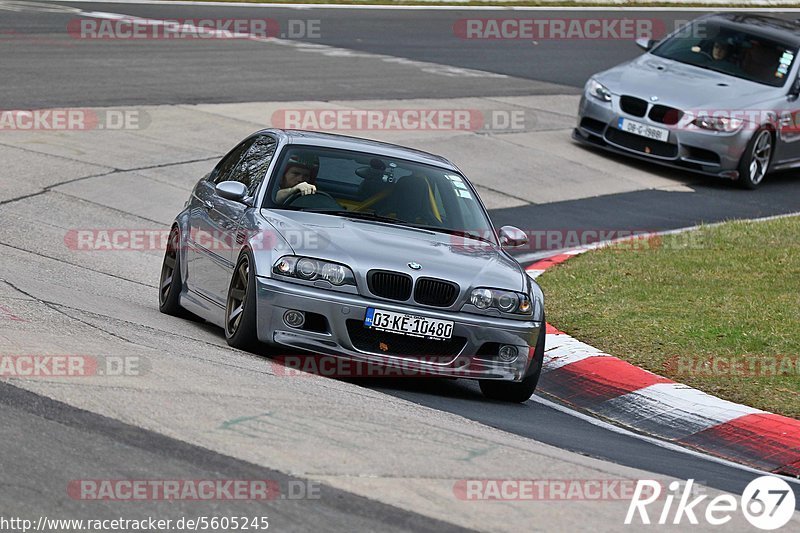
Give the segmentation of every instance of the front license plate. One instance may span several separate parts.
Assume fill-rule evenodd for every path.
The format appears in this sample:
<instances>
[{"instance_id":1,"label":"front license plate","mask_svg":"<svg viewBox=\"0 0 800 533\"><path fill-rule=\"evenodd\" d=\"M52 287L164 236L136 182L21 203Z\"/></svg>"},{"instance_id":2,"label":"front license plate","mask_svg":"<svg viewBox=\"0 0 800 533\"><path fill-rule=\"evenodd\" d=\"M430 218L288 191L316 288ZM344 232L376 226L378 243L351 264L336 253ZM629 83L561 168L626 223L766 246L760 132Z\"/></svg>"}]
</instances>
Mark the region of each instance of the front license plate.
<instances>
[{"instance_id":1,"label":"front license plate","mask_svg":"<svg viewBox=\"0 0 800 533\"><path fill-rule=\"evenodd\" d=\"M619 118L618 124L618 128L623 131L651 139L667 142L669 135L669 131L668 129L656 127L624 118Z\"/></svg>"},{"instance_id":2,"label":"front license plate","mask_svg":"<svg viewBox=\"0 0 800 533\"><path fill-rule=\"evenodd\" d=\"M365 327L412 336L443 340L451 338L453 329L453 322L425 317L393 312L368 307L364 323Z\"/></svg>"}]
</instances>

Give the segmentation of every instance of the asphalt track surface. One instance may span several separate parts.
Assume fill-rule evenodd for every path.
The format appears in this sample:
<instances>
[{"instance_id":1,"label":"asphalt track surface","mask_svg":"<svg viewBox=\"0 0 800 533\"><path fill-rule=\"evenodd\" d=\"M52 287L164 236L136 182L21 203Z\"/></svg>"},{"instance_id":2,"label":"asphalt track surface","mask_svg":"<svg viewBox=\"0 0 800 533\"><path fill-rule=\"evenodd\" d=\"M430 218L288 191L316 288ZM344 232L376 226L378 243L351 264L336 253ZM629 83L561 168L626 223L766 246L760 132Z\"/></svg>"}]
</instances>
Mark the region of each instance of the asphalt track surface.
<instances>
[{"instance_id":1,"label":"asphalt track surface","mask_svg":"<svg viewBox=\"0 0 800 533\"><path fill-rule=\"evenodd\" d=\"M27 108L300 100L493 96L576 94L591 73L638 54L630 42L614 41L587 44L579 41L542 42L521 48L518 43L467 43L452 38L453 21L476 14L470 12L310 10L239 8L236 17L317 18L323 21L321 44L506 75L511 78L432 78L426 74L400 79L378 69L364 73L355 60L350 71L333 70L323 55L310 54L302 65L281 65L281 54L250 42L164 43L83 43L63 35L66 24L74 14L0 10L0 25L8 39L0 39L4 71L0 94L4 108ZM65 511L59 494L48 489L54 475L73 480L91 470L99 478L146 478L265 477L289 481L285 474L86 411L0 383L4 422L0 429L4 446L0 512L7 514ZM361 381L357 385L579 454L662 475L696 479L709 486L738 494L758 474L611 431L534 401L519 406L485 402L474 384L442 380ZM527 225L547 228L634 228L658 230L689 226L702 222L800 211L800 195L793 175L775 176L756 194L736 190L727 184L681 175L695 189L693 193L647 190L497 210L491 214L497 223L526 221ZM284 528L340 530L366 529L449 530L457 527L331 487L332 496L316 502L276 502L267 510L281 514ZM215 7L58 3L85 9L156 18L232 17L230 9ZM214 505L160 508L154 503L151 513L200 514L217 510ZM670 23L695 17L696 12L636 13ZM221 335L188 323L186 335L202 338L217 335L216 344L225 345ZM118 508L94 506L92 517L116 516ZM524 16L520 13L480 11L478 17ZM84 511L79 502L71 502L73 511ZM614 16L614 12L594 13L593 17ZM554 11L540 16L572 16ZM240 508L225 507L228 516ZM651 166L629 163L646 171ZM244 503L241 512L253 514Z\"/></svg>"},{"instance_id":2,"label":"asphalt track surface","mask_svg":"<svg viewBox=\"0 0 800 533\"><path fill-rule=\"evenodd\" d=\"M80 10L122 13L138 17L172 19L203 18L274 19L285 33L289 20L318 21L319 37L294 40L498 74L509 78L453 77L416 72L397 76L388 63L363 71L356 57L346 69L314 54L306 54L303 61L286 61L279 50L270 49L257 42L208 40L203 42L82 40L66 34L67 23L78 18L76 13L1 11L4 77L0 97L5 109L96 106L273 101L316 101L373 99L576 94L591 74L637 56L641 51L627 39L538 41L463 39L454 36L454 26L464 18L531 18L531 11L435 11L306 9L53 2ZM668 173L694 185L696 192L689 201L682 192L640 191L618 195L608 194L597 200L550 204L544 209L526 206L495 212L495 221L529 219L543 229L602 228L672 229L733 218L758 217L800 210L793 172L778 174L754 197L728 183L672 170ZM629 18L649 20L657 32L700 15L699 11L630 11ZM618 11L546 11L535 11L535 17L615 19ZM664 172L653 165L625 160L628 165L650 172ZM771 13L788 18L795 17L790 13Z\"/></svg>"},{"instance_id":3,"label":"asphalt track surface","mask_svg":"<svg viewBox=\"0 0 800 533\"><path fill-rule=\"evenodd\" d=\"M290 490L299 495L300 489L289 489L290 484L298 488L303 481L270 469L238 460L195 446L88 412L0 383L0 403L3 407L3 423L0 433L5 443L25 443L13 455L4 452L0 512L6 516L63 516L67 513L88 518L86 502L63 499L63 489L71 480L80 479L89 468L100 479L117 479L123 471L128 479L262 479L277 482L284 497L266 501L225 501L208 504L191 501L150 501L138 508L136 518L150 516L177 521L182 517L213 516L273 517L280 516L280 530L307 531L379 530L384 531L467 531L453 525L410 513L345 492L326 487L323 495L318 485L301 490L320 491L320 499L289 499ZM94 519L113 519L120 517L120 508L112 502L93 502L90 516Z\"/></svg>"},{"instance_id":4,"label":"asphalt track surface","mask_svg":"<svg viewBox=\"0 0 800 533\"><path fill-rule=\"evenodd\" d=\"M283 36L288 34L288 20L318 21L319 37L294 40L507 75L513 79L480 81L459 79L454 83L421 84L422 78L392 76L388 68L361 72L349 79L346 72L337 72L321 60L298 65L282 64L278 55L256 42L206 41L202 43L170 40L141 42L104 40L84 41L65 35L66 24L78 15L65 13L0 12L4 33L12 54L4 54L4 82L1 95L6 108L15 108L92 105L97 106L140 104L243 102L257 101L443 97L532 94L526 80L569 86L576 94L591 74L640 55L640 50L627 39L582 40L560 39L538 41L467 39L456 36L454 30L459 20L470 18L532 18L531 11L434 11L311 9L186 6L53 2L59 5L157 19L213 18L272 19L278 22ZM650 21L656 33L698 16L698 11L630 11L628 17ZM543 11L535 11L536 18L579 18L618 19L620 11ZM565 87L554 87L539 91L562 94Z\"/></svg>"}]
</instances>

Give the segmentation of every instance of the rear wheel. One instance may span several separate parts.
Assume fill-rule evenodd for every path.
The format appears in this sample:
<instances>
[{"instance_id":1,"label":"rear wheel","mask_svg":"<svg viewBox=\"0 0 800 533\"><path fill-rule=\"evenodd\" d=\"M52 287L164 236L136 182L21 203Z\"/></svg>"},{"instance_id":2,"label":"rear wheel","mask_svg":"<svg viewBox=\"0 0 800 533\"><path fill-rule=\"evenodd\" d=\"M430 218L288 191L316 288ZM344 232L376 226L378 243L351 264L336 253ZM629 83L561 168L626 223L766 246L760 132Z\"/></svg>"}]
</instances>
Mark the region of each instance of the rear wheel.
<instances>
[{"instance_id":1,"label":"rear wheel","mask_svg":"<svg viewBox=\"0 0 800 533\"><path fill-rule=\"evenodd\" d=\"M739 185L747 189L755 189L761 184L769 169L773 148L772 133L766 128L761 128L755 134L748 144L739 165Z\"/></svg>"},{"instance_id":2,"label":"rear wheel","mask_svg":"<svg viewBox=\"0 0 800 533\"><path fill-rule=\"evenodd\" d=\"M228 344L233 347L245 350L252 350L258 346L256 312L256 291L254 263L249 252L242 252L234 270L228 292L225 313L225 333Z\"/></svg>"},{"instance_id":3,"label":"rear wheel","mask_svg":"<svg viewBox=\"0 0 800 533\"><path fill-rule=\"evenodd\" d=\"M542 323L534 352L534 357L531 363L534 367L530 373L520 382L513 382L497 380L480 380L479 385L484 396L490 399L508 402L519 403L525 402L532 396L536 389L541 372L545 346L545 321L543 316Z\"/></svg>"},{"instance_id":4,"label":"rear wheel","mask_svg":"<svg viewBox=\"0 0 800 533\"><path fill-rule=\"evenodd\" d=\"M182 289L180 258L180 232L177 226L170 231L163 262L159 285L159 310L163 313L175 316L184 316L188 313L180 306L179 300Z\"/></svg>"}]
</instances>

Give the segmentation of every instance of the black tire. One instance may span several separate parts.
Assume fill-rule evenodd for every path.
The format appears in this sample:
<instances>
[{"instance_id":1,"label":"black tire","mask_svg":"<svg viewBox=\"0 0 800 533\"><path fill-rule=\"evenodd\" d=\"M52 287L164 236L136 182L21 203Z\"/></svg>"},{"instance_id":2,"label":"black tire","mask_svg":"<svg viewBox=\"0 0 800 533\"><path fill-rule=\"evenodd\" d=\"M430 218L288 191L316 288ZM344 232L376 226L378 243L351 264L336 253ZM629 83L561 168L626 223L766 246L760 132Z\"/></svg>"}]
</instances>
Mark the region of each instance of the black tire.
<instances>
[{"instance_id":1,"label":"black tire","mask_svg":"<svg viewBox=\"0 0 800 533\"><path fill-rule=\"evenodd\" d=\"M739 164L739 174L738 183L742 188L753 190L760 186L769 170L772 154L774 150L772 132L768 129L763 127L758 129L749 142Z\"/></svg>"},{"instance_id":2,"label":"black tire","mask_svg":"<svg viewBox=\"0 0 800 533\"><path fill-rule=\"evenodd\" d=\"M159 284L159 308L160 312L174 316L184 317L188 314L181 306L179 302L182 289L181 269L180 258L180 232L177 226L174 226L170 232L165 252Z\"/></svg>"},{"instance_id":3,"label":"black tire","mask_svg":"<svg viewBox=\"0 0 800 533\"><path fill-rule=\"evenodd\" d=\"M229 345L239 349L251 351L260 346L257 334L256 299L255 289L256 285L254 262L249 251L243 251L239 257L230 282L226 304L224 320L224 325L226 340Z\"/></svg>"},{"instance_id":4,"label":"black tire","mask_svg":"<svg viewBox=\"0 0 800 533\"><path fill-rule=\"evenodd\" d=\"M480 380L479 384L481 391L485 397L494 400L516 403L521 403L527 401L534 393L538 383L541 373L545 346L545 333L546 329L544 316L542 322L534 352L534 357L528 375L519 382L513 382L498 380Z\"/></svg>"}]
</instances>

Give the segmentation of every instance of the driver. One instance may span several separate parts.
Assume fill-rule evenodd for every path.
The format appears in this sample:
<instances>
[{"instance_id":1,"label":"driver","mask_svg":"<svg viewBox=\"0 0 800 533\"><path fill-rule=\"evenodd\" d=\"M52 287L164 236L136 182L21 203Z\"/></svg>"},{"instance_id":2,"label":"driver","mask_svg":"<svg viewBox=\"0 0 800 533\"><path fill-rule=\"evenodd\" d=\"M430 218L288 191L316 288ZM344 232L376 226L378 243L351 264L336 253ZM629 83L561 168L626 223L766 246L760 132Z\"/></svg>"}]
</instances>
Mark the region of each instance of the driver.
<instances>
[{"instance_id":1,"label":"driver","mask_svg":"<svg viewBox=\"0 0 800 533\"><path fill-rule=\"evenodd\" d=\"M280 185L280 188L276 195L276 203L282 203L297 192L301 195L316 194L316 188L315 183L319 167L319 159L316 155L307 153L296 153L289 157Z\"/></svg>"},{"instance_id":2,"label":"driver","mask_svg":"<svg viewBox=\"0 0 800 533\"><path fill-rule=\"evenodd\" d=\"M723 40L716 40L713 45L712 52L711 56L714 61L721 61L726 60L730 61L731 49L731 45L727 42Z\"/></svg>"}]
</instances>

